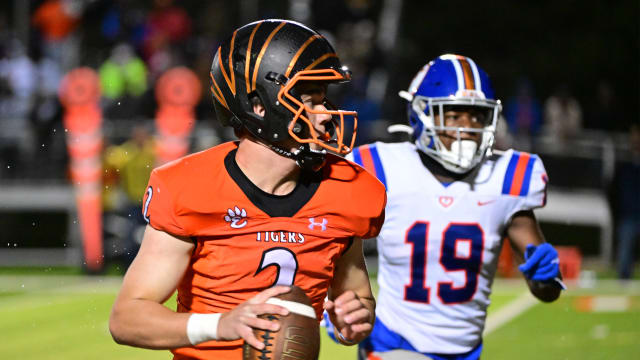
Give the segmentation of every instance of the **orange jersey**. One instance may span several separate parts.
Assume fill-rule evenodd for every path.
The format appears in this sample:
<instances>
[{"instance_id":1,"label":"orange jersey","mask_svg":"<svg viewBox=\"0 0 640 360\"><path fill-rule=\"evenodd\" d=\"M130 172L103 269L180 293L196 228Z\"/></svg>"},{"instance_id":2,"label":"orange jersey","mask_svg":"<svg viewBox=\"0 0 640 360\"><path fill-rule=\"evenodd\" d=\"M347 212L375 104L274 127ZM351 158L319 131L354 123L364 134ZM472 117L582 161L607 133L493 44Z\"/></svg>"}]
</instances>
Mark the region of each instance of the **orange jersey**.
<instances>
[{"instance_id":1,"label":"orange jersey","mask_svg":"<svg viewBox=\"0 0 640 360\"><path fill-rule=\"evenodd\" d=\"M294 284L302 288L310 298L320 320L322 306L333 276L336 260L346 251L353 237L367 238L376 237L383 223L386 196L384 187L377 179L355 164L335 155L328 155L326 166L319 173L302 175L296 188L287 196L277 196L264 193L252 184L239 169L234 159L237 143L227 143L186 157L156 169L152 172L144 203L143 214L152 227L174 235L192 238L196 244L189 267L178 287L178 312L220 313L229 311L263 290L276 284L289 285ZM241 359L242 340L222 342L210 341L197 346L173 350L176 359Z\"/></svg>"}]
</instances>

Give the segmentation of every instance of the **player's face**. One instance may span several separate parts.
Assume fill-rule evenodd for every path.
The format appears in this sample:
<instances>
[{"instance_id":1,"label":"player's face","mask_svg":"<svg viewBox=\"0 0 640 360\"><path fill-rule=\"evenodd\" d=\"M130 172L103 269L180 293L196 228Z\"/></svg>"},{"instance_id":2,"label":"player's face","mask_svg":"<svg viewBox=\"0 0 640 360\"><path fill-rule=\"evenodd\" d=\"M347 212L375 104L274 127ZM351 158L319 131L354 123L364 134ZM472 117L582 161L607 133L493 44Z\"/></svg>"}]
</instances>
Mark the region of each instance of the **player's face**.
<instances>
[{"instance_id":1,"label":"player's face","mask_svg":"<svg viewBox=\"0 0 640 360\"><path fill-rule=\"evenodd\" d=\"M445 106L443 110L443 120L441 123L440 115L436 113L435 118L436 124L446 127L481 129L486 126L487 122L489 121L487 111L474 106ZM439 138L447 149L451 150L451 144L457 140L457 131L453 130L438 131ZM473 140L479 145L482 138L482 132L475 132L461 131L460 136L461 140Z\"/></svg>"},{"instance_id":2,"label":"player's face","mask_svg":"<svg viewBox=\"0 0 640 360\"><path fill-rule=\"evenodd\" d=\"M328 101L326 97L327 89L327 84L320 82L303 82L296 86L295 91L300 94L300 98L305 107L315 111L324 111L328 110ZM332 133L334 128L332 122L332 117L330 114L322 113L314 113L307 111L306 115L313 125L315 131L320 139L327 141L329 141L333 134ZM310 145L315 149L321 149L320 145L314 144Z\"/></svg>"}]
</instances>

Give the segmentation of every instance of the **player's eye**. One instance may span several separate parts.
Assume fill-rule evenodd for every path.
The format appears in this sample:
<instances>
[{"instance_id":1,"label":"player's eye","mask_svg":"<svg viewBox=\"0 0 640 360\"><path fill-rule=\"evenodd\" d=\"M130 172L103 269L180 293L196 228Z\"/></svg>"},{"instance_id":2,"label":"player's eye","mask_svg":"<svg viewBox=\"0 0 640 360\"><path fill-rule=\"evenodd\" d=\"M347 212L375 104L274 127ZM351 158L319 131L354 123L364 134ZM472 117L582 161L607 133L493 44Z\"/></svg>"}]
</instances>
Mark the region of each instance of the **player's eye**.
<instances>
[{"instance_id":1,"label":"player's eye","mask_svg":"<svg viewBox=\"0 0 640 360\"><path fill-rule=\"evenodd\" d=\"M449 112L444 114L446 115L444 117L446 122L447 121L456 121L459 119L459 115L457 113Z\"/></svg>"}]
</instances>

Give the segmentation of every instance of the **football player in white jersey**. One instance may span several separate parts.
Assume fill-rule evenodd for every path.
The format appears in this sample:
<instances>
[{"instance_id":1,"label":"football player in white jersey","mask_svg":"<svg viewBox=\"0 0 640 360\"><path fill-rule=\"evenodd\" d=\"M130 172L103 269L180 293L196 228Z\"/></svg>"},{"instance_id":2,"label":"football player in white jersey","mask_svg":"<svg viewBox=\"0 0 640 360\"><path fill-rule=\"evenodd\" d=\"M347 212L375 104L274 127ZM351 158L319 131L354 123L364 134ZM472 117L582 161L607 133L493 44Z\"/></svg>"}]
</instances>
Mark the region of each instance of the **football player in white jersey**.
<instances>
[{"instance_id":1,"label":"football player in white jersey","mask_svg":"<svg viewBox=\"0 0 640 360\"><path fill-rule=\"evenodd\" d=\"M371 336L360 344L360 358L385 358L385 351L402 350L405 359L407 350L434 359L478 359L482 350L482 336L492 284L503 240L508 237L518 260L525 260L519 268L524 275L531 291L540 301L549 302L557 300L562 286L557 251L545 241L532 210L545 205L547 176L539 156L509 149L499 154L491 152L501 104L494 96L487 74L468 57L456 55L442 55L424 66L414 78L408 90L399 94L408 101L409 121L413 142L369 144L355 149L348 157L375 174L386 187L388 198L385 222L376 242L379 254L377 319Z\"/></svg>"}]
</instances>

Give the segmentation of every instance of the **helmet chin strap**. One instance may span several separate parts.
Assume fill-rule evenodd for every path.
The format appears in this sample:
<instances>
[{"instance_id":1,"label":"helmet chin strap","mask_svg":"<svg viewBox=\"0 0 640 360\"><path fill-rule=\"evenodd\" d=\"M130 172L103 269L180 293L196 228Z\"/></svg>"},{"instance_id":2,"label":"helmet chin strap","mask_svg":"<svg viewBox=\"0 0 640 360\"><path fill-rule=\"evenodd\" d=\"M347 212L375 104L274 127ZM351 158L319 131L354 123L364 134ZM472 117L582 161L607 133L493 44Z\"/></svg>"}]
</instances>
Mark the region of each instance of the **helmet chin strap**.
<instances>
[{"instance_id":1,"label":"helmet chin strap","mask_svg":"<svg viewBox=\"0 0 640 360\"><path fill-rule=\"evenodd\" d=\"M292 152L272 144L268 144L268 147L273 151L282 156L295 160L297 165L304 170L310 170L317 173L324 165L326 161L326 150L315 150L310 148L309 144L301 144L300 147Z\"/></svg>"},{"instance_id":2,"label":"helmet chin strap","mask_svg":"<svg viewBox=\"0 0 640 360\"><path fill-rule=\"evenodd\" d=\"M297 165L306 170L310 170L314 172L318 171L325 165L326 161L326 156L327 152L323 149L319 150L315 150L310 147L309 144L302 144L295 154L295 158Z\"/></svg>"}]
</instances>

